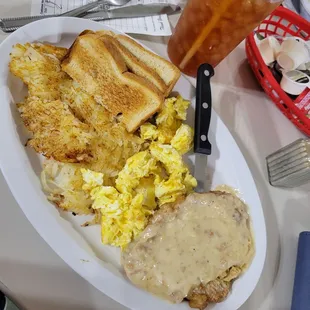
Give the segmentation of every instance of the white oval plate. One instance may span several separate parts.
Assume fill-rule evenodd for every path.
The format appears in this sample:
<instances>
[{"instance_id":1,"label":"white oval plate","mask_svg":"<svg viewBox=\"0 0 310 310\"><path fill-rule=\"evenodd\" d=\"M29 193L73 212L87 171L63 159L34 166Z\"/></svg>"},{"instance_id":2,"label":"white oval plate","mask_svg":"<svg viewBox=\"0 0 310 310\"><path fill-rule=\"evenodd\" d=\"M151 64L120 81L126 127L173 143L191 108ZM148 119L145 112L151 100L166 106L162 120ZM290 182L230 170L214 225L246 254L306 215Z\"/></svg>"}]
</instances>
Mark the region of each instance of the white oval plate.
<instances>
[{"instance_id":1,"label":"white oval plate","mask_svg":"<svg viewBox=\"0 0 310 310\"><path fill-rule=\"evenodd\" d=\"M107 246L103 246L100 241L100 226L83 228L79 226L83 218L60 212L51 204L47 200L41 189L39 175L41 170L40 157L31 149L23 147L27 137L23 130L23 126L16 108L16 103L22 100L26 93L26 87L16 78L11 75L8 70L9 54L14 44L38 41L61 46L69 47L79 33L86 29L96 30L105 29L114 30L98 23L82 19L70 18L50 18L29 24L10 35L0 46L0 99L0 143L1 147L0 158L0 166L7 182L15 198L28 219L42 237L63 260L85 279L102 292L124 305L132 309L148 310L189 309L188 303L172 305L153 296L133 286L125 277L119 262L120 250ZM232 291L224 302L212 306L213 309L230 310L238 309L246 300L255 288L261 274L266 254L266 233L263 213L256 187L251 174L243 156L231 135L217 114L213 111L210 133L210 139L213 146L213 152L208 161L209 178L212 188L221 184L227 184L239 190L243 198L249 206L256 242L256 254L248 271L237 280L233 285ZM185 98L190 98L193 104L189 110L188 122L193 126L194 118L194 98L195 90L187 80L182 76L174 89ZM188 161L191 165L194 156L190 154Z\"/></svg>"}]
</instances>

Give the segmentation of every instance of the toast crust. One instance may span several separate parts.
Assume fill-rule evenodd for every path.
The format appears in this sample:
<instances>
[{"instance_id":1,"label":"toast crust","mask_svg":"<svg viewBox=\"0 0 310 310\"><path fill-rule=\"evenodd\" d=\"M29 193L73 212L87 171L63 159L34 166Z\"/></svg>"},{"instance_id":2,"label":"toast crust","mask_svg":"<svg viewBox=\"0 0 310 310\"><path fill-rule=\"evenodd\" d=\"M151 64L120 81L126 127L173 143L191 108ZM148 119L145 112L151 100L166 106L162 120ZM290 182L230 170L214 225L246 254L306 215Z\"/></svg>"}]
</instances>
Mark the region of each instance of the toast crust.
<instances>
[{"instance_id":1,"label":"toast crust","mask_svg":"<svg viewBox=\"0 0 310 310\"><path fill-rule=\"evenodd\" d=\"M72 77L83 89L94 97L94 99L105 107L111 112L114 117L118 116L121 121L126 125L126 129L130 132L135 131L144 121L150 117L160 109L164 99L161 93L152 85L144 79L128 71L127 67L120 53L113 43L108 39L99 39L97 35L91 32L83 32L75 41L62 62L62 69Z\"/></svg>"},{"instance_id":2,"label":"toast crust","mask_svg":"<svg viewBox=\"0 0 310 310\"><path fill-rule=\"evenodd\" d=\"M101 40L108 40L115 46L125 62L128 69L131 72L139 76L144 78L154 85L162 94L166 93L168 89L165 83L161 77L157 74L155 70L153 70L131 53L125 47L121 45L117 39L109 34L103 33L97 34Z\"/></svg>"},{"instance_id":3,"label":"toast crust","mask_svg":"<svg viewBox=\"0 0 310 310\"><path fill-rule=\"evenodd\" d=\"M103 36L106 35L114 37L126 51L137 59L138 59L140 64L142 64L154 72L164 82L165 86L164 96L167 97L171 92L180 77L181 73L179 69L169 61L145 48L134 40L129 37L125 35L116 34L111 31L102 30L95 33L99 36ZM162 89L157 86L160 90ZM137 73L135 74L141 75Z\"/></svg>"},{"instance_id":4,"label":"toast crust","mask_svg":"<svg viewBox=\"0 0 310 310\"><path fill-rule=\"evenodd\" d=\"M117 34L119 35L115 35L116 39L120 42L120 44L127 48L130 53L139 58L141 62L145 63L148 66L150 66L150 61L148 60L152 60L156 63L152 67L155 71L164 81L166 85L166 91L164 94L166 98L170 93L180 77L181 74L179 69L169 61L146 49L141 45L134 40L127 36Z\"/></svg>"}]
</instances>

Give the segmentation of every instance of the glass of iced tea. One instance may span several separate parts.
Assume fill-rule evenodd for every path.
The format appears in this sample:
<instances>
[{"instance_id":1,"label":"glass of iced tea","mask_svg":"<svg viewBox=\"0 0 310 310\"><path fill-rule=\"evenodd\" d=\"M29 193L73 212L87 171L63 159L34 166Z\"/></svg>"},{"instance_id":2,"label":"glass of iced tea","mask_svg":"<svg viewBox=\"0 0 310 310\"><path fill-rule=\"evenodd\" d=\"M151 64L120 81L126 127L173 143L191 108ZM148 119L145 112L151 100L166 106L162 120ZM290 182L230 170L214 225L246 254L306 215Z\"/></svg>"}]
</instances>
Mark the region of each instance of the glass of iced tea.
<instances>
[{"instance_id":1,"label":"glass of iced tea","mask_svg":"<svg viewBox=\"0 0 310 310\"><path fill-rule=\"evenodd\" d=\"M215 67L219 63L266 17L283 1L281 0L189 0L168 43L168 53L172 62L180 68L182 72L191 76L195 76L199 65L206 62Z\"/></svg>"}]
</instances>

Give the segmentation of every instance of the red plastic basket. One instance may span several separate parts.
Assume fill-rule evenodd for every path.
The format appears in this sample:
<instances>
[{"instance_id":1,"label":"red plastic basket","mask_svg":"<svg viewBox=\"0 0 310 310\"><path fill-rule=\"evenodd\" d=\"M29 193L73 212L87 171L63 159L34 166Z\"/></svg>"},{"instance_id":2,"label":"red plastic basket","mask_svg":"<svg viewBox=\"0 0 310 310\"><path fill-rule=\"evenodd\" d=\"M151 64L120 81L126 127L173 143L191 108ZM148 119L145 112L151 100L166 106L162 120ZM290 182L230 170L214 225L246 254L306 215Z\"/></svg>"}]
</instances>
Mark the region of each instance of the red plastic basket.
<instances>
[{"instance_id":1,"label":"red plastic basket","mask_svg":"<svg viewBox=\"0 0 310 310\"><path fill-rule=\"evenodd\" d=\"M254 32L246 38L246 51L248 60L259 82L264 90L283 113L285 115L303 132L308 136L310 136L310 120L307 116L307 113L310 113L310 90L307 89L293 101L282 89L263 60L257 47L254 37ZM283 7L279 7L268 17L266 18L256 30L259 33L264 37L271 35L278 35L283 37L290 35L300 37L305 40L310 40L310 23L295 13Z\"/></svg>"}]
</instances>

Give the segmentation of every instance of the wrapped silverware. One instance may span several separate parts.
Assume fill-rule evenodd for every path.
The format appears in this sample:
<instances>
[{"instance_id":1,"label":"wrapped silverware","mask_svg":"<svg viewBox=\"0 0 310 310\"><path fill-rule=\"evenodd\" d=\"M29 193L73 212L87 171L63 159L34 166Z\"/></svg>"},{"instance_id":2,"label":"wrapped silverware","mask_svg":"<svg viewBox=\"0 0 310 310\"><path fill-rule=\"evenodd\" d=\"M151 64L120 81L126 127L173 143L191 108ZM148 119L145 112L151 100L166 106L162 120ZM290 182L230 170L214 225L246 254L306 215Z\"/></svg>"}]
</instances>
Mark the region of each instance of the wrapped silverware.
<instances>
[{"instance_id":1,"label":"wrapped silverware","mask_svg":"<svg viewBox=\"0 0 310 310\"><path fill-rule=\"evenodd\" d=\"M141 17L157 15L164 14L170 15L175 14L181 11L180 6L160 5L135 5L137 6L126 7L122 7L111 10L89 11L82 15L81 18L90 19L90 20L99 21L118 18L126 18ZM31 22L41 19L55 17L59 17L59 15L41 15L39 16L11 17L12 18L0 18L0 29L4 32L12 32L25 25ZM66 12L64 14L60 16L65 16Z\"/></svg>"}]
</instances>

